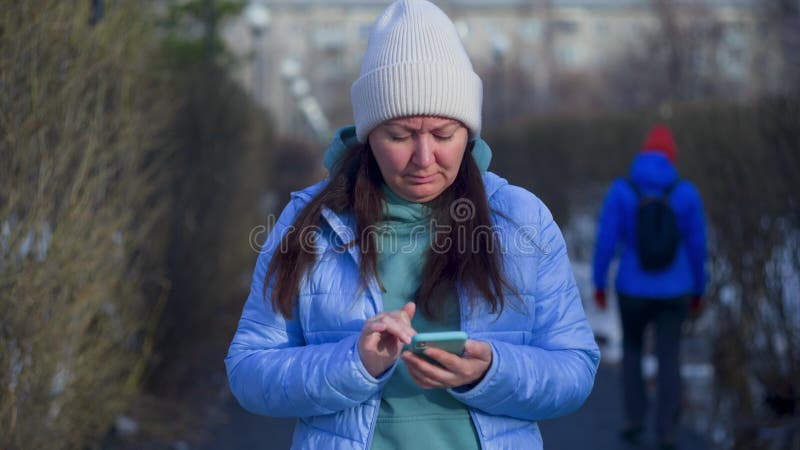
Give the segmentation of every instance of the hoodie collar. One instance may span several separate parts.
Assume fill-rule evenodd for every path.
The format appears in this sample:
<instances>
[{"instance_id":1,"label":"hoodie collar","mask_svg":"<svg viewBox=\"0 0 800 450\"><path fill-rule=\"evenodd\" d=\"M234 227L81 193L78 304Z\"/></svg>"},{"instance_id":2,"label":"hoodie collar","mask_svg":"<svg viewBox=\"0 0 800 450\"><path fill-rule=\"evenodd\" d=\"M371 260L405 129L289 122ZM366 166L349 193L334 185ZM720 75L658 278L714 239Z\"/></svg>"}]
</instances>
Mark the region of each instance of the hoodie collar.
<instances>
[{"instance_id":1,"label":"hoodie collar","mask_svg":"<svg viewBox=\"0 0 800 450\"><path fill-rule=\"evenodd\" d=\"M634 159L631 165L629 176L644 192L656 191L660 191L674 183L678 178L678 174L676 169L664 154L656 152L640 152Z\"/></svg>"}]
</instances>

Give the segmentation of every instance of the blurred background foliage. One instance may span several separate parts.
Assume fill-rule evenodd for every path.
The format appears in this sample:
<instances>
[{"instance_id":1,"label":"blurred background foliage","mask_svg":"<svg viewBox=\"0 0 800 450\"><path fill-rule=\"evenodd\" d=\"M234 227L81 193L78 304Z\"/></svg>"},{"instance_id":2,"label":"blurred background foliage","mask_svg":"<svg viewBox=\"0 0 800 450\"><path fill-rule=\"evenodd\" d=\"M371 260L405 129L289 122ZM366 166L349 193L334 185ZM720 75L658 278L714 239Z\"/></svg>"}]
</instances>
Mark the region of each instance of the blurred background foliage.
<instances>
[{"instance_id":1,"label":"blurred background foliage","mask_svg":"<svg viewBox=\"0 0 800 450\"><path fill-rule=\"evenodd\" d=\"M0 429L0 448L76 448L104 433L114 416L124 409L140 384L153 349L154 330L168 293L164 267L168 237L165 225L174 202L168 191L162 130L171 119L173 107L167 101L165 79L149 70L149 60L159 51L147 21L138 14L136 2L122 2L97 26L90 26L89 3L41 2L5 2L0 8L0 185L0 224L2 231L0 254L0 368Z\"/></svg>"},{"instance_id":2,"label":"blurred background foliage","mask_svg":"<svg viewBox=\"0 0 800 450\"><path fill-rule=\"evenodd\" d=\"M225 47L219 31L223 19L239 13L246 2L217 0L115 1L0 0L0 449L144 448L147 440L203 442L213 423L225 420L218 406L227 391L221 362L247 292L259 236L252 233L286 202L290 191L320 179L322 144L302 136L279 136L269 114L290 115L290 110L266 111L229 75L247 61ZM508 94L527 81L512 67L500 74L483 73L486 93L505 92L502 96L487 95L485 136L494 150L493 170L543 197L563 227L570 222L576 201L603 191L614 177L624 175L650 123L666 120L677 134L679 172L696 183L705 201L711 232L711 284L708 295L717 382L715 419L735 433L728 448L779 448L770 434L797 428L800 391L800 333L797 276L800 271L800 115L797 7L783 0L764 0L766 19L779 38L775 51L785 53L782 90L745 101L726 100L729 87L691 72L697 46L672 26L667 2L662 2L660 34L641 37L643 52L629 54L599 79L564 73L555 80L549 106ZM672 45L655 52L661 41Z\"/></svg>"},{"instance_id":3,"label":"blurred background foliage","mask_svg":"<svg viewBox=\"0 0 800 450\"><path fill-rule=\"evenodd\" d=\"M730 442L738 449L798 448L798 395L800 391L800 305L796 275L800 272L800 192L796 189L800 180L800 98L769 98L745 105L715 102L671 105L669 125L676 131L679 174L695 183L704 199L710 234L710 283L705 296L708 304L706 314L714 323L706 329L712 340L716 380L714 421L722 421L733 434ZM525 120L492 130L486 137L495 150L494 169L540 195L562 225L570 222L571 204L587 192L603 191L615 177L625 176L647 130L653 122L664 118L657 109L637 115L623 113ZM594 215L599 214L599 198L594 197Z\"/></svg>"},{"instance_id":4,"label":"blurred background foliage","mask_svg":"<svg viewBox=\"0 0 800 450\"><path fill-rule=\"evenodd\" d=\"M164 384L161 374L176 370L166 363L182 359L184 349L196 344L199 330L210 329L215 310L248 283L241 276L250 269L254 254L244 238L252 226L265 221L262 203L272 134L268 118L219 67L231 62L206 19L237 11L236 2L216 2L217 14L203 14L203 2L161 2L157 8L136 0L104 2L0 1L0 300L0 448L19 449L79 448L99 444L118 418Z\"/></svg>"}]
</instances>

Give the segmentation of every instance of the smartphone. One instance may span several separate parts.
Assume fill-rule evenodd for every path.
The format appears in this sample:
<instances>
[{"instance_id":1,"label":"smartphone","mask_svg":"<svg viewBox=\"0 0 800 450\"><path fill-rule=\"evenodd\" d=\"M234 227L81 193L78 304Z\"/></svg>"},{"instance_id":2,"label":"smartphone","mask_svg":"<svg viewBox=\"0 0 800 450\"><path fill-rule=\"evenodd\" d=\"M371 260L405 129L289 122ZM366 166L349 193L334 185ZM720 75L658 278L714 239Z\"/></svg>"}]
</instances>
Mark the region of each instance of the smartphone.
<instances>
[{"instance_id":1,"label":"smartphone","mask_svg":"<svg viewBox=\"0 0 800 450\"><path fill-rule=\"evenodd\" d=\"M449 331L447 332L441 332L419 333L413 336L409 349L416 354L424 356L423 351L427 348L432 347L439 348L459 356L463 354L465 345L468 337L466 333L462 331Z\"/></svg>"}]
</instances>

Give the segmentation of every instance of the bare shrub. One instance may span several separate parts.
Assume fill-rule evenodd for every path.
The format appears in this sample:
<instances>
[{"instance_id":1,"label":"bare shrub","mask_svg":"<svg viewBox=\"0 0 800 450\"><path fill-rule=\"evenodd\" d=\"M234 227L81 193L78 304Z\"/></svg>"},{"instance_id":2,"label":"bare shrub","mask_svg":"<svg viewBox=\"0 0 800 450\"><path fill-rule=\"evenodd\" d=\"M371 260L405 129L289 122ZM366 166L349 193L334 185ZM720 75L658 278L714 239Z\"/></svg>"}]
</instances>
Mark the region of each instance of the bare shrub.
<instances>
[{"instance_id":1,"label":"bare shrub","mask_svg":"<svg viewBox=\"0 0 800 450\"><path fill-rule=\"evenodd\" d=\"M176 172L171 184L171 194L175 199L169 218L168 276L171 288L169 299L157 333L157 359L151 368L148 392L175 402L187 401L186 414L203 414L187 405L202 391L215 391L220 388L198 374L218 374L223 382L225 347L233 333L242 304L248 290L257 253L250 245L251 230L266 224L271 210L266 198L267 188L273 178L271 156L277 150L272 141L271 121L265 111L255 106L247 94L217 66L206 61L171 68L171 85L176 113L170 122L167 138L173 148L170 165ZM173 438L189 434L175 426Z\"/></svg>"},{"instance_id":2,"label":"bare shrub","mask_svg":"<svg viewBox=\"0 0 800 450\"><path fill-rule=\"evenodd\" d=\"M323 168L321 164L322 158L317 144L312 142L293 139L283 139L275 143L275 149L272 185L279 197L278 204L283 205L289 202L291 192L303 188L319 181L324 177Z\"/></svg>"},{"instance_id":3,"label":"bare shrub","mask_svg":"<svg viewBox=\"0 0 800 450\"><path fill-rule=\"evenodd\" d=\"M493 168L514 183L529 188L546 202L558 220L566 221L568 194L571 190L585 186L597 186L625 173L632 157L636 152L646 125L644 116L613 114L602 116L587 114L578 116L564 114L557 116L521 119L484 133L494 150Z\"/></svg>"},{"instance_id":4,"label":"bare shrub","mask_svg":"<svg viewBox=\"0 0 800 450\"><path fill-rule=\"evenodd\" d=\"M138 387L152 344L153 329L165 300L163 273L159 270L167 236L164 221L171 201L161 196L164 178L157 134L170 115L169 99L147 61L156 50L150 26L137 1L117 1L97 25L89 25L89 3L42 0L33 2L5 2L0 9L0 251L0 430L0 448L80 448L89 438L101 435Z\"/></svg>"},{"instance_id":5,"label":"bare shrub","mask_svg":"<svg viewBox=\"0 0 800 450\"><path fill-rule=\"evenodd\" d=\"M675 126L683 130L685 145L694 151L687 155L686 174L699 181L715 236L710 297L717 301L718 327L715 334L715 360L721 396L726 397L720 416L732 423L732 444L737 448L781 448L783 438L799 440L798 403L800 399L800 310L797 293L800 259L798 236L800 232L800 201L796 185L800 177L800 103L796 100L761 101L750 107L695 107L676 118Z\"/></svg>"},{"instance_id":6,"label":"bare shrub","mask_svg":"<svg viewBox=\"0 0 800 450\"><path fill-rule=\"evenodd\" d=\"M750 104L682 104L669 109L679 150L678 167L681 175L695 182L703 198L711 231L710 282L707 292L709 314L713 316L714 363L717 380L715 427L727 436L719 443L723 448L795 448L800 440L798 402L800 398L800 307L797 293L800 286L800 197L797 190L800 168L800 98L764 100ZM495 167L514 182L526 186L544 198L560 222L566 223L571 191L606 186L614 177L624 176L648 126L659 117L655 110L637 116L616 114L522 120L485 133L495 149Z\"/></svg>"}]
</instances>

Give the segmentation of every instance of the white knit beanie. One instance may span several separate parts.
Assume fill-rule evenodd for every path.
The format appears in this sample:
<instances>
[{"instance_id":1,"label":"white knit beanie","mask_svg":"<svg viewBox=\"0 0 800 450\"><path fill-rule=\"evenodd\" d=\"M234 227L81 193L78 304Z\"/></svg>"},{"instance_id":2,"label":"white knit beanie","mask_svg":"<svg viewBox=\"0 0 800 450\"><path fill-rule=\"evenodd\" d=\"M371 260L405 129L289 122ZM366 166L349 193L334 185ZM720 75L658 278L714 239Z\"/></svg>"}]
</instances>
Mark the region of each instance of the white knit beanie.
<instances>
[{"instance_id":1,"label":"white knit beanie","mask_svg":"<svg viewBox=\"0 0 800 450\"><path fill-rule=\"evenodd\" d=\"M426 0L397 0L388 7L372 26L359 77L352 85L351 96L357 139L363 143L374 128L386 120L413 115L434 115L460 120L469 130L470 139L479 138L481 126L482 82L475 72L452 21L436 6Z\"/></svg>"}]
</instances>

